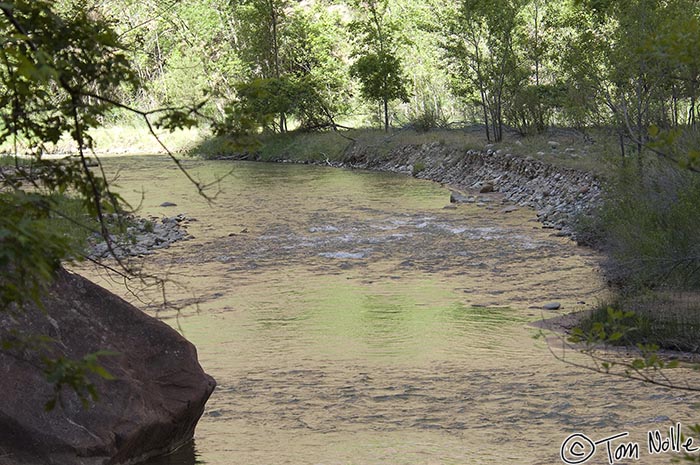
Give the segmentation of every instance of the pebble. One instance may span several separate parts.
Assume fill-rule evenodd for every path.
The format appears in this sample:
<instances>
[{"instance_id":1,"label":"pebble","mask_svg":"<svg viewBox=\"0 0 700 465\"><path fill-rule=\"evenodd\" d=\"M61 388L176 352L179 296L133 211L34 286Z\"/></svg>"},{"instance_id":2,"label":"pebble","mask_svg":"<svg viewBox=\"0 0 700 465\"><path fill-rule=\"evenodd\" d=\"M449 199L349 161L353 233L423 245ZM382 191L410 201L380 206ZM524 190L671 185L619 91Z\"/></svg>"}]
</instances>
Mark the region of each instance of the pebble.
<instances>
[{"instance_id":1,"label":"pebble","mask_svg":"<svg viewBox=\"0 0 700 465\"><path fill-rule=\"evenodd\" d=\"M543 306L543 309L548 310L557 310L561 308L561 304L558 302L551 302L553 303L548 303Z\"/></svg>"},{"instance_id":2,"label":"pebble","mask_svg":"<svg viewBox=\"0 0 700 465\"><path fill-rule=\"evenodd\" d=\"M127 235L109 235L112 247L111 253L102 235L96 234L88 241L92 244L89 248L87 253L90 258L95 259L109 258L113 253L119 259L130 257L148 255L152 254L155 250L165 248L178 241L193 239L182 225L191 219L182 214L160 219L155 217L143 218L132 216L126 220L133 224L127 228Z\"/></svg>"}]
</instances>

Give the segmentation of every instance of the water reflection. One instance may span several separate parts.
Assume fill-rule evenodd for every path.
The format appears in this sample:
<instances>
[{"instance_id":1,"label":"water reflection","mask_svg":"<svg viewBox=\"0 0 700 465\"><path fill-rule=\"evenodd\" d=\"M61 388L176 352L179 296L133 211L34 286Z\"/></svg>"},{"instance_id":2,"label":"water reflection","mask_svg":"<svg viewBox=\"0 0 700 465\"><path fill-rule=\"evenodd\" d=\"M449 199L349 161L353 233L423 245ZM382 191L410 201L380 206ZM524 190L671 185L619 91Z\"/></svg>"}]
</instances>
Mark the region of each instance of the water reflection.
<instances>
[{"instance_id":1,"label":"water reflection","mask_svg":"<svg viewBox=\"0 0 700 465\"><path fill-rule=\"evenodd\" d=\"M186 443L175 451L170 454L151 459L143 463L143 465L203 465L207 463L199 459L199 455L196 450L195 439Z\"/></svg>"}]
</instances>

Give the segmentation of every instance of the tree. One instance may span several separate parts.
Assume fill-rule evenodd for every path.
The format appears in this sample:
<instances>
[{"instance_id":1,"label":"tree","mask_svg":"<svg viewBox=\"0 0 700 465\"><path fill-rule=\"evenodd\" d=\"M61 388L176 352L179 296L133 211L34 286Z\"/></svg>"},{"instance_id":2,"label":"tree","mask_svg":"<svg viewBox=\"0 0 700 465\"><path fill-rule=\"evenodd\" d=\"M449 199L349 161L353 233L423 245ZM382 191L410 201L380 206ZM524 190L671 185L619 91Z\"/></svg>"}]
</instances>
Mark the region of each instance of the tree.
<instances>
[{"instance_id":1,"label":"tree","mask_svg":"<svg viewBox=\"0 0 700 465\"><path fill-rule=\"evenodd\" d=\"M237 0L233 2L236 32L236 47L240 57L247 68L248 79L279 80L283 75L281 59L282 36L287 25L288 0ZM282 112L277 113L278 121L278 128L280 132L286 132L287 128L286 114Z\"/></svg>"},{"instance_id":2,"label":"tree","mask_svg":"<svg viewBox=\"0 0 700 465\"><path fill-rule=\"evenodd\" d=\"M503 137L504 115L503 108L511 93L520 88L527 74L520 69L515 50L516 35L521 19L518 14L522 2L515 0L461 0L447 25L443 47L451 66L451 71L457 83L466 78L466 86L460 83L456 89L457 93L468 99L476 90L482 110L488 140L501 141Z\"/></svg>"},{"instance_id":3,"label":"tree","mask_svg":"<svg viewBox=\"0 0 700 465\"><path fill-rule=\"evenodd\" d=\"M388 105L390 101L397 99L404 101L408 100L401 60L396 53L396 37L397 25L388 19L388 8L386 0L368 0L370 1L357 3L357 8L363 11L362 17L351 24L351 30L358 34L355 53L356 59L350 69L351 75L360 80L362 96L368 100L380 102L382 106L385 132L389 131L389 114Z\"/></svg>"},{"instance_id":4,"label":"tree","mask_svg":"<svg viewBox=\"0 0 700 465\"><path fill-rule=\"evenodd\" d=\"M236 97L231 100L230 111L251 123L251 127L237 129L255 131L260 125L264 129L288 132L292 118L296 119L302 129L329 127L335 128L334 116L346 106L346 98L342 98L345 79L340 67L342 60L336 49L341 33L325 2L293 7L288 1L276 0L246 0L235 2L232 14L237 30L233 49L240 57L246 71L236 85Z\"/></svg>"},{"instance_id":5,"label":"tree","mask_svg":"<svg viewBox=\"0 0 700 465\"><path fill-rule=\"evenodd\" d=\"M112 251L107 219L107 214L119 214L127 208L118 195L112 192L104 178L90 168L87 156L93 144L88 132L110 111L116 108L128 109L142 116L151 129L150 113L134 110L119 102L117 96L124 85L137 86L138 80L125 51L109 21L80 6L69 5L61 11L53 2L41 0L17 0L0 3L0 36L3 42L0 52L0 144L26 145L29 151L29 158L25 163L16 158L14 169L2 172L0 178L0 312L17 312L30 303L41 307L41 295L63 262L77 259L80 255L73 242L54 226L55 218L63 214L57 203L58 194L73 194L90 215L99 218L99 231ZM104 375L104 371L95 362L95 356L76 361L44 359L45 371L57 386L68 385L74 388L83 400L97 395L87 377L89 373ZM66 133L76 143L78 155L60 160L44 158L47 145L54 144ZM191 124L194 110L174 109L164 113L157 124L170 128ZM32 346L31 337L22 335L13 341L1 341L5 350L8 344Z\"/></svg>"}]
</instances>

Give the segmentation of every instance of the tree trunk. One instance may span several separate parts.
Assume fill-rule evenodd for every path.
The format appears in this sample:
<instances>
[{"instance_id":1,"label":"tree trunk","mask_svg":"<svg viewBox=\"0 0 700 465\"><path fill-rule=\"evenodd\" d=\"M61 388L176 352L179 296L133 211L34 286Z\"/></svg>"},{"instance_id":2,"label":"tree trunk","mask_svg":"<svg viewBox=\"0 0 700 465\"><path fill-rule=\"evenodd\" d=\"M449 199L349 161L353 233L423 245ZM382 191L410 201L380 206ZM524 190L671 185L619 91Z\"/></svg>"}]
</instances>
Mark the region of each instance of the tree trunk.
<instances>
[{"instance_id":1,"label":"tree trunk","mask_svg":"<svg viewBox=\"0 0 700 465\"><path fill-rule=\"evenodd\" d=\"M489 125L488 108L488 104L486 95L485 91L481 82L480 83L480 90L483 114L484 114L484 120L487 140L490 144L491 141L491 137Z\"/></svg>"},{"instance_id":2,"label":"tree trunk","mask_svg":"<svg viewBox=\"0 0 700 465\"><path fill-rule=\"evenodd\" d=\"M384 121L384 126L385 132L389 133L389 125L388 104L388 99L384 97L383 101Z\"/></svg>"},{"instance_id":3,"label":"tree trunk","mask_svg":"<svg viewBox=\"0 0 700 465\"><path fill-rule=\"evenodd\" d=\"M619 134L619 144L620 144L622 167L624 168L626 165L625 147L624 140L624 136L622 131L619 131L618 136Z\"/></svg>"},{"instance_id":4,"label":"tree trunk","mask_svg":"<svg viewBox=\"0 0 700 465\"><path fill-rule=\"evenodd\" d=\"M278 16L273 0L269 0L270 15L272 39L272 46L274 65L275 77L278 81L281 76L279 52L278 33ZM279 122L280 133L286 133L286 117L284 112L280 113Z\"/></svg>"}]
</instances>

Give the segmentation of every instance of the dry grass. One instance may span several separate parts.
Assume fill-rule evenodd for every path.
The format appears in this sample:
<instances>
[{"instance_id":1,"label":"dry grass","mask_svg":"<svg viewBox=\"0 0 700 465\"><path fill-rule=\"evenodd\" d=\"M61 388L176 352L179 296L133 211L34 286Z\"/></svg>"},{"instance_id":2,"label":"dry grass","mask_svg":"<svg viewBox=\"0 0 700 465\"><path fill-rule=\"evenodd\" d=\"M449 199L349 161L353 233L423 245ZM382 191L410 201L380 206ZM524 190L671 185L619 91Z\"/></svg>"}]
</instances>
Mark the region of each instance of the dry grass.
<instances>
[{"instance_id":1,"label":"dry grass","mask_svg":"<svg viewBox=\"0 0 700 465\"><path fill-rule=\"evenodd\" d=\"M156 138L153 137L145 126L131 125L116 125L102 127L91 130L89 134L93 138L95 151L99 154L147 154L166 153ZM172 133L165 131L157 131L158 136L166 147L173 152L178 152L183 150L187 147L202 140L204 131L197 129L189 129L185 130L179 130ZM77 145L71 138L66 135L56 144L50 144L45 147L48 154L71 154L77 152ZM0 146L0 154L11 154L15 152L15 144L7 142ZM28 151L26 141L17 141L17 153L22 154Z\"/></svg>"}]
</instances>

